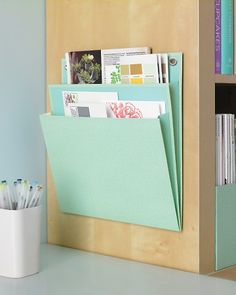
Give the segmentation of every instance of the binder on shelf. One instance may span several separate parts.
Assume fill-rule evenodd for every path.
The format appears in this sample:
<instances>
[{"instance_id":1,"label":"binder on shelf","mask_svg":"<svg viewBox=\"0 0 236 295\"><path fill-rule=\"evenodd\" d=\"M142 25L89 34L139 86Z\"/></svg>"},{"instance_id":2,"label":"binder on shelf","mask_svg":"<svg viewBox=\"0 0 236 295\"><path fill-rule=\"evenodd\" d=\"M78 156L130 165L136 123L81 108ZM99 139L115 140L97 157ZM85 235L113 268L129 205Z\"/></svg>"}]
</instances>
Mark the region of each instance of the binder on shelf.
<instances>
[{"instance_id":1,"label":"binder on shelf","mask_svg":"<svg viewBox=\"0 0 236 295\"><path fill-rule=\"evenodd\" d=\"M176 53L169 56L170 78L170 84L140 85L106 85L102 84L90 85L49 85L52 115L41 115L41 121L61 211L76 214L156 227L179 231L182 227L182 75L182 53ZM161 115L159 119L105 119L64 117L64 111L62 97L62 91L118 92L119 100L148 100L165 101L166 107L166 114Z\"/></svg>"}]
</instances>

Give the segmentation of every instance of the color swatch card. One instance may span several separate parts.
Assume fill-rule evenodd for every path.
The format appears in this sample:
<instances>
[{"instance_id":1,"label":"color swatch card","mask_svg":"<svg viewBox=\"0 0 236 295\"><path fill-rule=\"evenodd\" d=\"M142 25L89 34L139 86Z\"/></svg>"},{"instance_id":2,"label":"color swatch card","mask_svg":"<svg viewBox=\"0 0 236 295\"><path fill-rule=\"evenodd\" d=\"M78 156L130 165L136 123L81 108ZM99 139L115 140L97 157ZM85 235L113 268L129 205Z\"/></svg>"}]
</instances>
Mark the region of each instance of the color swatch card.
<instances>
[{"instance_id":1,"label":"color swatch card","mask_svg":"<svg viewBox=\"0 0 236 295\"><path fill-rule=\"evenodd\" d=\"M159 83L158 62L158 58L156 54L145 54L147 55L129 56L124 56L120 58L120 62L121 82L123 84L152 84Z\"/></svg>"},{"instance_id":2,"label":"color swatch card","mask_svg":"<svg viewBox=\"0 0 236 295\"><path fill-rule=\"evenodd\" d=\"M79 102L77 103L70 103L67 110L67 116L79 117L96 118L107 118L107 114L106 105L105 103L87 102Z\"/></svg>"},{"instance_id":3,"label":"color swatch card","mask_svg":"<svg viewBox=\"0 0 236 295\"><path fill-rule=\"evenodd\" d=\"M64 112L66 116L71 115L71 107L70 109L71 104L73 104L81 102L107 102L116 101L118 100L118 96L117 92L93 92L73 91L63 91L62 94L63 98Z\"/></svg>"},{"instance_id":4,"label":"color swatch card","mask_svg":"<svg viewBox=\"0 0 236 295\"><path fill-rule=\"evenodd\" d=\"M137 48L129 48L109 49L105 49L101 50L102 75L102 83L105 84L120 84L121 80L120 73L120 58L123 56L134 56L139 55L150 54L151 52L151 48L147 47L139 47Z\"/></svg>"},{"instance_id":5,"label":"color swatch card","mask_svg":"<svg viewBox=\"0 0 236 295\"><path fill-rule=\"evenodd\" d=\"M160 114L166 113L165 112L165 102L163 101L117 101L119 102L115 102L107 103L108 104L110 108L110 113L108 110L108 115L109 117L118 118L158 118Z\"/></svg>"}]
</instances>

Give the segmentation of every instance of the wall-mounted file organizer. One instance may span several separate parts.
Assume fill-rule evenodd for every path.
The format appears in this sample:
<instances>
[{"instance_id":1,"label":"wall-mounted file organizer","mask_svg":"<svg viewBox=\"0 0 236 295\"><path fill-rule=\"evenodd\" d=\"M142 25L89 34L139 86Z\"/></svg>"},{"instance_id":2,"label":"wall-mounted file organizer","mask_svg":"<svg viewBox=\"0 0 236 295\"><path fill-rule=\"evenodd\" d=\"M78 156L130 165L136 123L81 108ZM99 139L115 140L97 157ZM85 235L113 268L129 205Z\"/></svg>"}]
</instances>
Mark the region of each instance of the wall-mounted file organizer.
<instances>
[{"instance_id":1,"label":"wall-mounted file organizer","mask_svg":"<svg viewBox=\"0 0 236 295\"><path fill-rule=\"evenodd\" d=\"M170 72L170 84L146 85L53 85L49 87L53 115L46 114L41 116L41 121L61 212L70 213L162 228L179 231L182 227L182 86L181 82L182 74L182 54L173 54L172 64ZM64 117L62 91L86 91L117 92L120 100L149 100L166 101L166 114L161 115L159 119L105 119Z\"/></svg>"},{"instance_id":2,"label":"wall-mounted file organizer","mask_svg":"<svg viewBox=\"0 0 236 295\"><path fill-rule=\"evenodd\" d=\"M236 184L227 184L229 185L217 186L216 189L216 233L215 237L216 241L215 243L216 249L215 248L216 260L216 271L236 264L236 218Z\"/></svg>"}]
</instances>

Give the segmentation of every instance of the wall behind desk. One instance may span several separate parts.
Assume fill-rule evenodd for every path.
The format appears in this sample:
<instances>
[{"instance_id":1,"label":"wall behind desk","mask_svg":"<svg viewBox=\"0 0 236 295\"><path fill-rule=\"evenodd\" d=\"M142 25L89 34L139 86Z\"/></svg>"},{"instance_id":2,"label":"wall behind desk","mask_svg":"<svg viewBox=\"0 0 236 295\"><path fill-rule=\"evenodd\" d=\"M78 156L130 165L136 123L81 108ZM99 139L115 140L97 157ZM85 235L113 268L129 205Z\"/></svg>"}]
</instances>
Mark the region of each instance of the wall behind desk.
<instances>
[{"instance_id":1,"label":"wall behind desk","mask_svg":"<svg viewBox=\"0 0 236 295\"><path fill-rule=\"evenodd\" d=\"M12 181L20 177L32 180L37 180L46 185L46 168L45 151L39 121L39 114L45 112L45 4L45 0L0 0L0 34L1 38L0 53L0 124L1 128L0 153L0 180L5 179ZM43 203L42 226L42 241L46 242L46 202L44 197Z\"/></svg>"}]
</instances>

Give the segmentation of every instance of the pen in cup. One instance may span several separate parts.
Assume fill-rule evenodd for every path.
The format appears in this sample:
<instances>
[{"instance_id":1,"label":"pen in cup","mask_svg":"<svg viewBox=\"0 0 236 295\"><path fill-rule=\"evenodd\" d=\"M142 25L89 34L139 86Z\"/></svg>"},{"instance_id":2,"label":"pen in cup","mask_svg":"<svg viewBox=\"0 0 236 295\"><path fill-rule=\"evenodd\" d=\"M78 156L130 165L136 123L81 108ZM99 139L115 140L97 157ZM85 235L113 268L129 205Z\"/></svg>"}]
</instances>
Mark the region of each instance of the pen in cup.
<instances>
[{"instance_id":1,"label":"pen in cup","mask_svg":"<svg viewBox=\"0 0 236 295\"><path fill-rule=\"evenodd\" d=\"M17 179L17 181L13 182L12 186L8 185L7 181L3 180L0 184L0 208L5 209L12 210L16 210L34 207L39 206L40 204L43 189L42 185L40 185L35 180L32 184L27 180Z\"/></svg>"}]
</instances>

